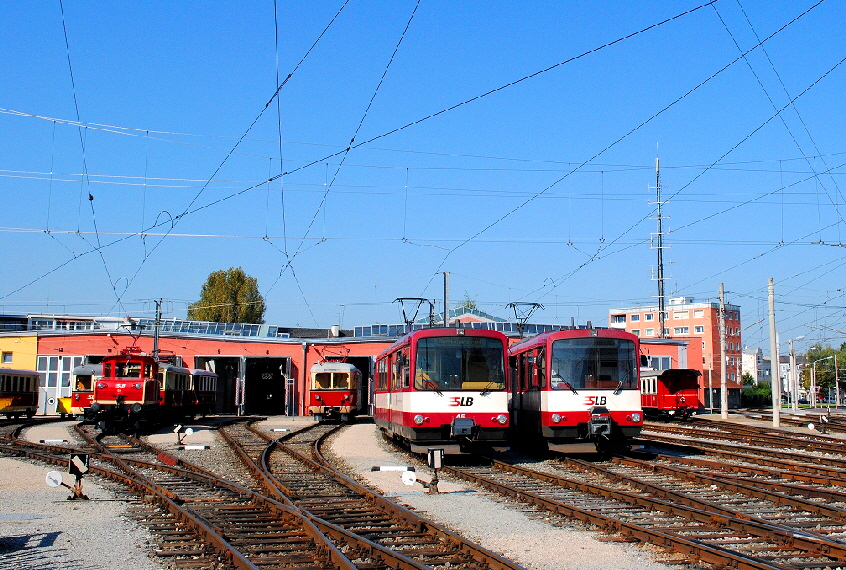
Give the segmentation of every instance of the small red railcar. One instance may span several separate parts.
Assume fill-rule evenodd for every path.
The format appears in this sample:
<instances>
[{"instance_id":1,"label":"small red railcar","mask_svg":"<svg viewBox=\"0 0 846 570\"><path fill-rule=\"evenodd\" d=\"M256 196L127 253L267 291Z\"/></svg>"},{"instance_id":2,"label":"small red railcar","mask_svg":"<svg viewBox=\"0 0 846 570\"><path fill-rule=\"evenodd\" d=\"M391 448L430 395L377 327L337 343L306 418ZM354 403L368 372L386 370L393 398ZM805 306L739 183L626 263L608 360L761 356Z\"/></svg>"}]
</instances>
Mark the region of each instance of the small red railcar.
<instances>
[{"instance_id":1,"label":"small red railcar","mask_svg":"<svg viewBox=\"0 0 846 570\"><path fill-rule=\"evenodd\" d=\"M374 422L390 437L408 445L413 453L426 453L429 448L440 448L449 454L460 453L474 446L501 448L507 446L508 415L505 368L507 340L503 333L482 329L449 328L419 329L405 335L377 357L374 408Z\"/></svg>"},{"instance_id":2,"label":"small red railcar","mask_svg":"<svg viewBox=\"0 0 846 570\"><path fill-rule=\"evenodd\" d=\"M610 449L627 447L630 439L639 435L643 422L638 378L639 342L635 335L619 330L587 328L550 331L522 341L512 346L509 351L511 374L510 407L517 434L521 441L532 444L540 443L554 451L577 453L593 453Z\"/></svg>"},{"instance_id":3,"label":"small red railcar","mask_svg":"<svg viewBox=\"0 0 846 570\"><path fill-rule=\"evenodd\" d=\"M645 414L649 417L687 420L700 412L699 384L698 379L702 372L694 369L676 369L654 370L648 369L641 371L641 382L642 406Z\"/></svg>"},{"instance_id":4,"label":"small red railcar","mask_svg":"<svg viewBox=\"0 0 846 570\"><path fill-rule=\"evenodd\" d=\"M349 421L360 412L362 400L362 374L355 366L349 363L332 361L328 361L312 365L310 372L311 378L308 413L314 416L316 421L331 420Z\"/></svg>"}]
</instances>

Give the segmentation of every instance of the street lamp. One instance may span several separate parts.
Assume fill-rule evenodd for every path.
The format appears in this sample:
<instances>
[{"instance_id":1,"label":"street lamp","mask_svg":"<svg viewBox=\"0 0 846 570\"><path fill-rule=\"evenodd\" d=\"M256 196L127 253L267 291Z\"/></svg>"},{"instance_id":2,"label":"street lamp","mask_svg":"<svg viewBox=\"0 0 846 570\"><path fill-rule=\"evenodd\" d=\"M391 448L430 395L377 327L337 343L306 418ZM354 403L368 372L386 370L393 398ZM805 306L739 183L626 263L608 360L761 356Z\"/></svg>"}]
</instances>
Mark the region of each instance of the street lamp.
<instances>
[{"instance_id":1,"label":"street lamp","mask_svg":"<svg viewBox=\"0 0 846 570\"><path fill-rule=\"evenodd\" d=\"M789 372L790 376L792 399L792 410L794 413L798 412L798 383L797 378L794 347L793 345L794 341L802 340L806 337L803 335L789 340L789 364L790 368Z\"/></svg>"},{"instance_id":2,"label":"street lamp","mask_svg":"<svg viewBox=\"0 0 846 570\"><path fill-rule=\"evenodd\" d=\"M811 390L814 401L813 407L816 407L816 377L815 368L817 363L821 361L828 360L834 358L834 355L830 355L820 359L815 360L812 364L811 386Z\"/></svg>"}]
</instances>

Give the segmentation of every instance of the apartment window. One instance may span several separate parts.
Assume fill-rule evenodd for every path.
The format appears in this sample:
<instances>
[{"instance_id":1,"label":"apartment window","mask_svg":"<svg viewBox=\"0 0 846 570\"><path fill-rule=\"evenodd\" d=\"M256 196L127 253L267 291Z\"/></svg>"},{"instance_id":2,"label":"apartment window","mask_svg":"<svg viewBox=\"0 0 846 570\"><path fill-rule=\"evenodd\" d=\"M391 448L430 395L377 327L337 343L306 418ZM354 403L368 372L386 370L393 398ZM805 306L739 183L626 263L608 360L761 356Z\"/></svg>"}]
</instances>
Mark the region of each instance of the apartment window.
<instances>
[{"instance_id":1,"label":"apartment window","mask_svg":"<svg viewBox=\"0 0 846 570\"><path fill-rule=\"evenodd\" d=\"M704 318L704 310L694 310L693 315L694 318Z\"/></svg>"},{"instance_id":2,"label":"apartment window","mask_svg":"<svg viewBox=\"0 0 846 570\"><path fill-rule=\"evenodd\" d=\"M654 329L650 328L646 328L648 329L645 329L645 336L654 336Z\"/></svg>"},{"instance_id":3,"label":"apartment window","mask_svg":"<svg viewBox=\"0 0 846 570\"><path fill-rule=\"evenodd\" d=\"M694 327L694 332L698 334L703 334L704 332L704 326L702 325L698 325Z\"/></svg>"},{"instance_id":4,"label":"apartment window","mask_svg":"<svg viewBox=\"0 0 846 570\"><path fill-rule=\"evenodd\" d=\"M640 336L640 329L632 329L631 332L633 334L636 336Z\"/></svg>"},{"instance_id":5,"label":"apartment window","mask_svg":"<svg viewBox=\"0 0 846 570\"><path fill-rule=\"evenodd\" d=\"M663 331L664 336L668 336L670 333L670 332L669 328L664 328Z\"/></svg>"},{"instance_id":6,"label":"apartment window","mask_svg":"<svg viewBox=\"0 0 846 570\"><path fill-rule=\"evenodd\" d=\"M689 318L689 311L685 310L683 311L674 311L673 314L673 318L676 319L685 319Z\"/></svg>"},{"instance_id":7,"label":"apartment window","mask_svg":"<svg viewBox=\"0 0 846 570\"><path fill-rule=\"evenodd\" d=\"M13 353L11 352L2 352L2 363L7 364L12 363L13 361Z\"/></svg>"},{"instance_id":8,"label":"apartment window","mask_svg":"<svg viewBox=\"0 0 846 570\"><path fill-rule=\"evenodd\" d=\"M638 322L640 319L640 315L638 314L634 314L630 315L630 321L633 322Z\"/></svg>"},{"instance_id":9,"label":"apartment window","mask_svg":"<svg viewBox=\"0 0 846 570\"><path fill-rule=\"evenodd\" d=\"M684 335L689 334L689 327L675 327L674 330L674 334L679 335Z\"/></svg>"},{"instance_id":10,"label":"apartment window","mask_svg":"<svg viewBox=\"0 0 846 570\"><path fill-rule=\"evenodd\" d=\"M648 313L644 315L645 319L645 321L653 321L654 319L654 314L650 313Z\"/></svg>"},{"instance_id":11,"label":"apartment window","mask_svg":"<svg viewBox=\"0 0 846 570\"><path fill-rule=\"evenodd\" d=\"M612 315L611 319L611 323L614 324L622 324L626 323L626 315Z\"/></svg>"}]
</instances>

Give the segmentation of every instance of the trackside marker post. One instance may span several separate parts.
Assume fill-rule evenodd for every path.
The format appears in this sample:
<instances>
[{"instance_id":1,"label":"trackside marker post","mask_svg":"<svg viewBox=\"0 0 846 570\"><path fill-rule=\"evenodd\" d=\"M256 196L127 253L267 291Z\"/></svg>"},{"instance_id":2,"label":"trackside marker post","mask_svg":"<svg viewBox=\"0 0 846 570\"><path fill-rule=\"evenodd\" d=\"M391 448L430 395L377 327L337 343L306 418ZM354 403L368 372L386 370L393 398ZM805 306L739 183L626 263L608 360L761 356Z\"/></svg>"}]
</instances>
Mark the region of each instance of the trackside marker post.
<instances>
[{"instance_id":1,"label":"trackside marker post","mask_svg":"<svg viewBox=\"0 0 846 570\"><path fill-rule=\"evenodd\" d=\"M69 460L69 473L75 476L75 483L73 487L65 485L72 490L73 495L69 496L67 500L88 500L88 498L83 492L83 474L89 470L89 455L80 453L71 453Z\"/></svg>"}]
</instances>

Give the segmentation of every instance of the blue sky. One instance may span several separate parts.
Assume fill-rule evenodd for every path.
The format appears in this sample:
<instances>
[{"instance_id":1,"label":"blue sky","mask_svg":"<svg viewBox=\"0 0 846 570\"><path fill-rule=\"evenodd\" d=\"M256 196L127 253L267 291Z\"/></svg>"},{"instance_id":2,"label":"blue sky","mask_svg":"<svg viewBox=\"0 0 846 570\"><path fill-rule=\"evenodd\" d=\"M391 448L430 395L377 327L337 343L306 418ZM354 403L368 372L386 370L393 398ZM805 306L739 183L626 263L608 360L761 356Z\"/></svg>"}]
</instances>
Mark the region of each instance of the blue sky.
<instances>
[{"instance_id":1,"label":"blue sky","mask_svg":"<svg viewBox=\"0 0 846 570\"><path fill-rule=\"evenodd\" d=\"M775 279L778 328L783 339L805 335L797 347L846 341L844 270L844 85L846 78L843 2L720 1L704 6L699 2L490 2L394 1L277 2L278 42L273 2L125 3L57 1L7 4L0 22L0 179L5 199L0 310L144 316L152 312L152 299L164 298L168 317L183 317L210 272L239 266L258 279L271 324L327 327L400 322L396 297L425 297L442 302L442 271L450 271L453 304L467 295L490 314L509 318L508 302L540 302L536 322L605 322L610 308L655 304L655 155L661 157L668 294L715 300L722 281L729 302L742 306L744 344L768 347L767 278ZM277 79L291 75L275 99Z\"/></svg>"}]
</instances>

